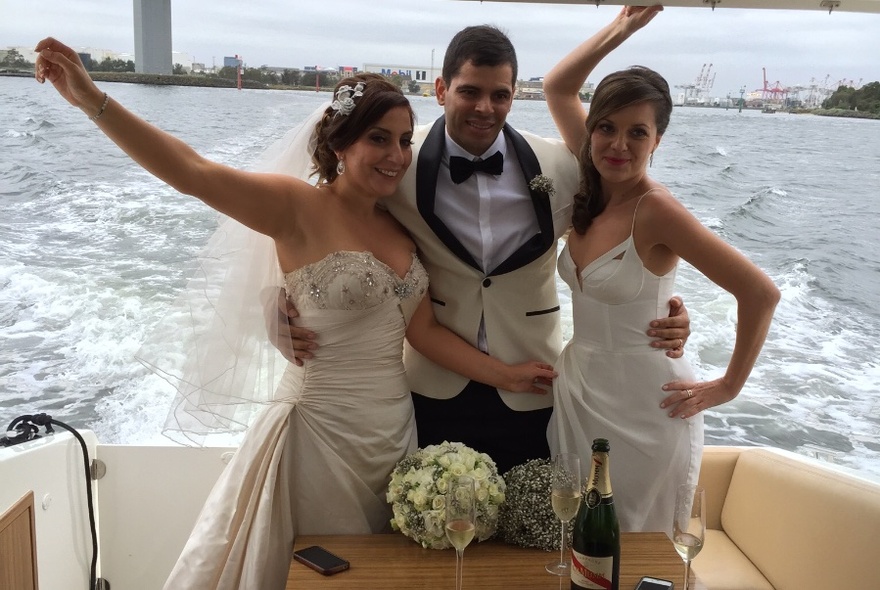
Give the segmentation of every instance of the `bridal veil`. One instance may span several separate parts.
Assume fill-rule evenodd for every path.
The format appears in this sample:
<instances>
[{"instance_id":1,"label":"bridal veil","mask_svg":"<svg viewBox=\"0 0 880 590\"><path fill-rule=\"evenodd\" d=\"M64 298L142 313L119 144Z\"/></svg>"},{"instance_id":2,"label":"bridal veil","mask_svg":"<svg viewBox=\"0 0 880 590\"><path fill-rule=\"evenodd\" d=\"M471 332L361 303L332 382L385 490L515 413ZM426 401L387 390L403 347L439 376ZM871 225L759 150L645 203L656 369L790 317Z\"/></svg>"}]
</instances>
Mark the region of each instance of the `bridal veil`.
<instances>
[{"instance_id":1,"label":"bridal veil","mask_svg":"<svg viewBox=\"0 0 880 590\"><path fill-rule=\"evenodd\" d=\"M242 433L261 406L271 401L288 362L270 341L269 334L278 334L279 315L276 311L282 280L273 240L246 227L231 218L224 218L198 258L196 272L169 311L137 353L138 360L175 388L176 393L162 433L183 444L204 444L208 434ZM308 181L313 175L311 157L315 147L314 129L330 103L325 103L266 150L254 167L256 171L285 173Z\"/></svg>"}]
</instances>

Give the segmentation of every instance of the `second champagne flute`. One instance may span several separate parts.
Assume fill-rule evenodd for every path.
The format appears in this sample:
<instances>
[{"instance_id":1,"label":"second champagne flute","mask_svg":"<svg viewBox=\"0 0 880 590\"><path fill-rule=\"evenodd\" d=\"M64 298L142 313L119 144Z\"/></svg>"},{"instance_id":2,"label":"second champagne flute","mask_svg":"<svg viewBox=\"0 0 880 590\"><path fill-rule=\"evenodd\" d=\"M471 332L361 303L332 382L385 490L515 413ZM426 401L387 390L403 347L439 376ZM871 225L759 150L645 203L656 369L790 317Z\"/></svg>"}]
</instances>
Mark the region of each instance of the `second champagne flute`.
<instances>
[{"instance_id":1,"label":"second champagne flute","mask_svg":"<svg viewBox=\"0 0 880 590\"><path fill-rule=\"evenodd\" d=\"M553 467L551 483L551 504L554 512L561 522L561 541L559 561L547 564L546 569L549 573L559 576L567 576L570 572L570 563L565 559L567 543L567 525L576 515L580 505L582 485L580 471L580 461L578 455L571 453L562 453L555 456Z\"/></svg>"},{"instance_id":2,"label":"second champagne flute","mask_svg":"<svg viewBox=\"0 0 880 590\"><path fill-rule=\"evenodd\" d=\"M676 550L685 562L684 590L689 590L690 562L701 550L704 542L706 523L705 500L705 493L702 487L688 484L678 486L673 527L673 543Z\"/></svg>"},{"instance_id":3,"label":"second champagne flute","mask_svg":"<svg viewBox=\"0 0 880 590\"><path fill-rule=\"evenodd\" d=\"M456 551L456 590L461 590L462 586L463 566L463 551L473 538L475 533L476 511L476 496L474 479L468 476L460 476L451 480L446 495L446 534Z\"/></svg>"}]
</instances>

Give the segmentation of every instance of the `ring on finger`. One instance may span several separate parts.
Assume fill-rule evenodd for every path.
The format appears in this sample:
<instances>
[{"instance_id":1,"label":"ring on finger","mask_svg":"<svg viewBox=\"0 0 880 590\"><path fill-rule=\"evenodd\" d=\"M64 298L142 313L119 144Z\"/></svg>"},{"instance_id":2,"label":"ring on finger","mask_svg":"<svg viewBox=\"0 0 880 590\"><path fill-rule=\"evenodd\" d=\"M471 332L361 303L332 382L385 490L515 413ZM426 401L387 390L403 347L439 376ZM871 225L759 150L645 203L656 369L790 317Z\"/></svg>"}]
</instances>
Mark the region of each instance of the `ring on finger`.
<instances>
[{"instance_id":1,"label":"ring on finger","mask_svg":"<svg viewBox=\"0 0 880 590\"><path fill-rule=\"evenodd\" d=\"M686 389L685 392L688 399L692 398L694 394L692 389Z\"/></svg>"}]
</instances>

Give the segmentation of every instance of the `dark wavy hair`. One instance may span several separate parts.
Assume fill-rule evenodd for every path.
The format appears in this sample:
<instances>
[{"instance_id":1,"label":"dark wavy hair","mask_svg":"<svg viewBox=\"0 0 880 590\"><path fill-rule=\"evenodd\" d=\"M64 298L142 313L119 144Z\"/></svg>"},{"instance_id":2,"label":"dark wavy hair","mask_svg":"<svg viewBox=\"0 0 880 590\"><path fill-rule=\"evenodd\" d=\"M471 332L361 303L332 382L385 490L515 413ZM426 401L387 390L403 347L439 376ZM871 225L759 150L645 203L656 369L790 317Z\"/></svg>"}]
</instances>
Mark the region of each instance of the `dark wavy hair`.
<instances>
[{"instance_id":1,"label":"dark wavy hair","mask_svg":"<svg viewBox=\"0 0 880 590\"><path fill-rule=\"evenodd\" d=\"M336 99L336 93L340 87L347 85L353 88L359 83L364 83L363 95L354 99L355 106L348 115L344 115L331 107L327 108L315 127L316 147L312 157L313 168L318 175L319 181L332 183L338 175L336 169L338 162L336 152L344 150L355 142L373 125L394 107L404 107L409 111L411 125L415 124L415 116L409 101L400 89L384 77L375 73L360 73L340 80L335 89L331 100Z\"/></svg>"},{"instance_id":2,"label":"dark wavy hair","mask_svg":"<svg viewBox=\"0 0 880 590\"><path fill-rule=\"evenodd\" d=\"M593 163L591 156L591 137L599 122L618 110L644 102L654 105L655 121L658 135L662 136L668 127L673 106L668 83L660 74L646 67L640 66L633 66L627 69L615 72L605 77L596 88L591 101L586 122L587 135L580 152L581 176L579 192L575 195L572 221L574 229L578 234L584 234L593 221L606 207L601 190L600 175Z\"/></svg>"},{"instance_id":3,"label":"dark wavy hair","mask_svg":"<svg viewBox=\"0 0 880 590\"><path fill-rule=\"evenodd\" d=\"M445 53L442 71L442 77L448 87L451 83L453 78L458 75L463 65L470 61L476 66L499 66L509 64L512 68L512 85L516 84L518 68L516 53L511 41L506 34L496 27L491 25L468 26L457 33L450 42Z\"/></svg>"}]
</instances>

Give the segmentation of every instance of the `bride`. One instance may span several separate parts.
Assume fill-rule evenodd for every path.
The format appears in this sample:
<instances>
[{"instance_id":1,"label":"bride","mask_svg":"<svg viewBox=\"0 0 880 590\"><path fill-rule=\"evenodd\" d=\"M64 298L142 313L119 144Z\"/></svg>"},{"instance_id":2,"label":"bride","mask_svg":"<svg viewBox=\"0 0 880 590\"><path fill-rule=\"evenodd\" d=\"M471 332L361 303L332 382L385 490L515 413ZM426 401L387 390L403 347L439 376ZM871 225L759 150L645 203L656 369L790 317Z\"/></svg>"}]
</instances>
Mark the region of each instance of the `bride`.
<instances>
[{"instance_id":1,"label":"bride","mask_svg":"<svg viewBox=\"0 0 880 590\"><path fill-rule=\"evenodd\" d=\"M391 470L415 445L413 410L402 362L403 335L417 333L421 353L473 379L513 391L530 392L536 379L555 377L551 366L533 361L510 367L479 352L435 322L427 295L428 279L409 236L377 202L393 193L412 160L413 111L401 91L377 74L360 74L340 81L331 104L315 113L316 124L305 126L275 165L281 173L244 172L206 160L181 141L132 114L94 85L74 50L49 37L37 45L36 79L50 82L69 103L81 109L112 140L140 165L185 195L191 195L254 231L244 230L245 243L259 231L274 254L268 267L278 282L265 281L273 294L282 286L308 326L320 329L321 348L302 368L288 364L278 386L249 428L237 453L218 480L165 587L208 589L284 589L295 534L378 533L387 527L390 515L384 496ZM211 353L239 335L225 331L199 339L193 351L197 371L181 383L182 407L194 429L232 423L224 408L254 397L244 384L253 383L254 363L224 365ZM287 164L309 156L319 184L291 176ZM231 285L254 296L241 299L242 307L264 307L252 285ZM235 326L235 305L216 309L221 324Z\"/></svg>"}]
</instances>

